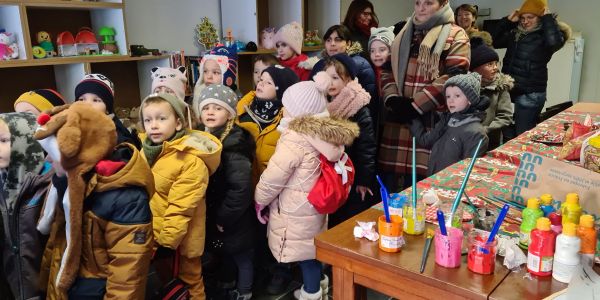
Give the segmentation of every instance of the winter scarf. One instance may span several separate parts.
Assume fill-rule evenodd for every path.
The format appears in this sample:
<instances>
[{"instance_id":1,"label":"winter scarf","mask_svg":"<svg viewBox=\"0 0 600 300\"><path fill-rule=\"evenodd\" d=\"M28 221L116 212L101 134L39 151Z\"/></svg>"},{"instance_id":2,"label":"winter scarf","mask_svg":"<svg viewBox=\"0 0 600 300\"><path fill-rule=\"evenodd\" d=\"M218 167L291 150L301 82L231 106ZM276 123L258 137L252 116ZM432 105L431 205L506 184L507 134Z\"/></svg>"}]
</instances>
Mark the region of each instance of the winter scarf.
<instances>
[{"instance_id":1,"label":"winter scarf","mask_svg":"<svg viewBox=\"0 0 600 300\"><path fill-rule=\"evenodd\" d=\"M247 111L250 112L253 119L258 120L261 125L262 126L270 124L277 116L281 110L282 104L280 100L276 99L263 99L255 96L254 101L250 105Z\"/></svg>"},{"instance_id":2,"label":"winter scarf","mask_svg":"<svg viewBox=\"0 0 600 300\"><path fill-rule=\"evenodd\" d=\"M157 145L154 144L148 136L142 143L142 148L145 155L148 163L151 168L156 160L158 156L162 151L164 142ZM186 134L186 130L184 129L176 132L174 136L168 141L176 140L182 137Z\"/></svg>"},{"instance_id":3,"label":"winter scarf","mask_svg":"<svg viewBox=\"0 0 600 300\"><path fill-rule=\"evenodd\" d=\"M332 101L327 105L327 109L332 117L347 119L355 115L359 110L370 102L370 94L363 89L357 78L348 83Z\"/></svg>"},{"instance_id":4,"label":"winter scarf","mask_svg":"<svg viewBox=\"0 0 600 300\"><path fill-rule=\"evenodd\" d=\"M528 34L539 30L542 28L541 19L540 21L535 27L530 30L527 30L520 25L517 26L515 34L515 42L517 42Z\"/></svg>"},{"instance_id":5,"label":"winter scarf","mask_svg":"<svg viewBox=\"0 0 600 300\"><path fill-rule=\"evenodd\" d=\"M439 63L445 43L450 33L451 26L454 21L454 15L448 3L447 4L439 10L427 21L423 23L416 22L414 13L407 21L407 23L399 33L400 43L398 65L398 79L395 81L401 83L404 81L408 65L411 45L412 40L415 30L424 31L428 31L419 48L418 60L418 73L423 75L426 81L439 77Z\"/></svg>"}]
</instances>

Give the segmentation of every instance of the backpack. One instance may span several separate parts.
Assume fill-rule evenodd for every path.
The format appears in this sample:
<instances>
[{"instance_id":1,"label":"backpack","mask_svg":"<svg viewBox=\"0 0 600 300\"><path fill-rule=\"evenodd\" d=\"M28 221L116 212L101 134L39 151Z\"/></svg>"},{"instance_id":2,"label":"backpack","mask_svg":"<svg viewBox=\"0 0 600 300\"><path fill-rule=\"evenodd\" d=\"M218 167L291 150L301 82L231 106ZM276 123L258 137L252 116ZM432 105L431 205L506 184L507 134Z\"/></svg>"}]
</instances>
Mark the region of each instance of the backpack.
<instances>
[{"instance_id":1,"label":"backpack","mask_svg":"<svg viewBox=\"0 0 600 300\"><path fill-rule=\"evenodd\" d=\"M333 213L345 203L347 199L354 181L355 170L352 162L345 152L338 162L329 162L325 156L320 155L320 163L321 173L312 189L307 196L308 200L320 214L329 214Z\"/></svg>"}]
</instances>

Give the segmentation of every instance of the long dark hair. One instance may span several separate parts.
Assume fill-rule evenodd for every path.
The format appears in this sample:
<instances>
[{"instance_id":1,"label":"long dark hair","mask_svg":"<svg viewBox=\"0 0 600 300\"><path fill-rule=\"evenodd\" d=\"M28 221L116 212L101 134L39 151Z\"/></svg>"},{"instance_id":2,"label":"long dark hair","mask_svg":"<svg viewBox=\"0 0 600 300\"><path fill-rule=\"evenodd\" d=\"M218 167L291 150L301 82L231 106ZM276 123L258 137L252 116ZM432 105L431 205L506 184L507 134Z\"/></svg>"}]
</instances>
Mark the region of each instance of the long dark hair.
<instances>
[{"instance_id":1,"label":"long dark hair","mask_svg":"<svg viewBox=\"0 0 600 300\"><path fill-rule=\"evenodd\" d=\"M350 41L351 39L351 33L349 29L344 25L334 25L329 28L328 28L323 37L323 40L326 41L335 31L339 37L343 40L346 41Z\"/></svg>"},{"instance_id":2,"label":"long dark hair","mask_svg":"<svg viewBox=\"0 0 600 300\"><path fill-rule=\"evenodd\" d=\"M349 6L344 20L342 24L349 28L352 31L356 31L356 27L355 22L363 11L368 8L371 8L372 14L371 27L378 27L379 21L374 9L373 5L370 1L366 0L353 0Z\"/></svg>"}]
</instances>

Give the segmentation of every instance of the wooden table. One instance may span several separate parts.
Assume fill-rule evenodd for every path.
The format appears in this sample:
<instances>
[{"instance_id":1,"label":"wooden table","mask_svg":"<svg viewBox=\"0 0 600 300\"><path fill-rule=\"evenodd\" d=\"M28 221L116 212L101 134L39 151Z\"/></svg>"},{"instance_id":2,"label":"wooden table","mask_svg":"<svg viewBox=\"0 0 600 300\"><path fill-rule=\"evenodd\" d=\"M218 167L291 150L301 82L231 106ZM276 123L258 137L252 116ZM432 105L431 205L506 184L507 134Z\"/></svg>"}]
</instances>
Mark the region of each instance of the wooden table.
<instances>
[{"instance_id":1,"label":"wooden table","mask_svg":"<svg viewBox=\"0 0 600 300\"><path fill-rule=\"evenodd\" d=\"M405 235L407 243L400 253L387 253L379 250L377 242L354 238L352 234L356 221L375 221L383 212L375 209L370 209L323 233L316 237L315 242L317 249L317 260L332 265L333 273L333 293L334 299L354 299L362 295L361 287L367 287L393 297L404 299L416 299L420 298L431 299L486 299L508 274L508 270L502 266L501 261L497 259L495 273L490 275L480 275L467 270L466 256L463 256L463 263L460 268L454 269L444 268L435 264L435 253L434 245L431 246L426 267L424 273L419 273L420 266L425 239L424 235L418 236Z\"/></svg>"},{"instance_id":2,"label":"wooden table","mask_svg":"<svg viewBox=\"0 0 600 300\"><path fill-rule=\"evenodd\" d=\"M567 111L586 112L595 113L599 113L600 111L600 103L583 102L579 102L577 103L576 103L571 107L567 109Z\"/></svg>"}]
</instances>

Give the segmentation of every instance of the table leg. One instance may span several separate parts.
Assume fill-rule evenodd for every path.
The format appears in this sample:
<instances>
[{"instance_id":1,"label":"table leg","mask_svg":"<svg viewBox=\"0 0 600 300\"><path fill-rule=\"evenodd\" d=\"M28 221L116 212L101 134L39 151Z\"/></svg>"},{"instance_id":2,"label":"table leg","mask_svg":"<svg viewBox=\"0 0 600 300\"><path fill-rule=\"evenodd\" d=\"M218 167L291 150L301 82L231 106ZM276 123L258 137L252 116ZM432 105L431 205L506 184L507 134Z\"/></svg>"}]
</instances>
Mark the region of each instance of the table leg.
<instances>
[{"instance_id":1,"label":"table leg","mask_svg":"<svg viewBox=\"0 0 600 300\"><path fill-rule=\"evenodd\" d=\"M354 273L339 267L332 266L333 280L333 299L338 300L355 299Z\"/></svg>"}]
</instances>

